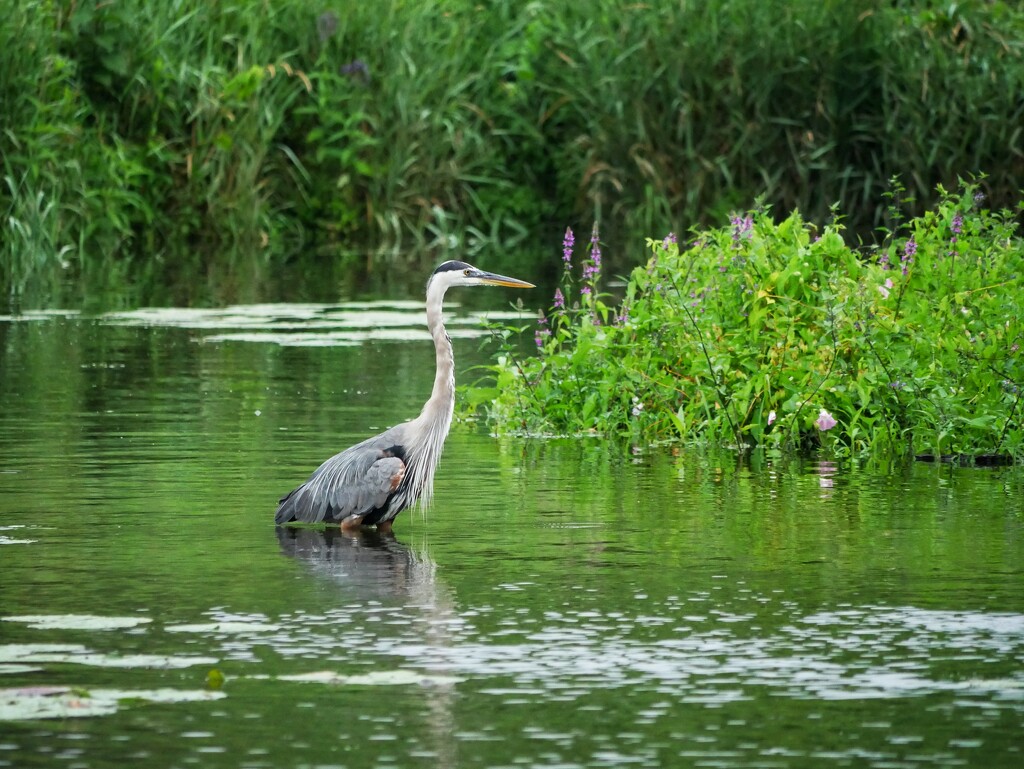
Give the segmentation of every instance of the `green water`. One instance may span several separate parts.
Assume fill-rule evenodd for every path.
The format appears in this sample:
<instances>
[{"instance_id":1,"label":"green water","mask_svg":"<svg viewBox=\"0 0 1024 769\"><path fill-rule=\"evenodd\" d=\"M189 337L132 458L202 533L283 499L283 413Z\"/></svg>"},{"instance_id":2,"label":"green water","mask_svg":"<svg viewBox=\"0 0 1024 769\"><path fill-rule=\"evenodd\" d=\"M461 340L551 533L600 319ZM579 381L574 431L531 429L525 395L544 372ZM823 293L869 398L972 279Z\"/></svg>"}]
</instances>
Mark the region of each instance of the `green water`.
<instances>
[{"instance_id":1,"label":"green water","mask_svg":"<svg viewBox=\"0 0 1024 769\"><path fill-rule=\"evenodd\" d=\"M430 510L402 513L393 540L316 530L274 531L274 501L338 449L417 412L431 383L433 355L412 305L393 308L244 308L228 313L158 313L92 318L53 316L0 320L0 715L0 767L881 767L1024 766L1024 472L917 465L880 473L815 461L774 462L646 451L623 458L594 439L575 441L494 440L479 429L458 427L449 439ZM482 358L473 322L453 327L460 376ZM38 700L60 701L60 714L26 718ZM211 669L226 679L219 689L206 685ZM110 617L138 624L112 629Z\"/></svg>"}]
</instances>

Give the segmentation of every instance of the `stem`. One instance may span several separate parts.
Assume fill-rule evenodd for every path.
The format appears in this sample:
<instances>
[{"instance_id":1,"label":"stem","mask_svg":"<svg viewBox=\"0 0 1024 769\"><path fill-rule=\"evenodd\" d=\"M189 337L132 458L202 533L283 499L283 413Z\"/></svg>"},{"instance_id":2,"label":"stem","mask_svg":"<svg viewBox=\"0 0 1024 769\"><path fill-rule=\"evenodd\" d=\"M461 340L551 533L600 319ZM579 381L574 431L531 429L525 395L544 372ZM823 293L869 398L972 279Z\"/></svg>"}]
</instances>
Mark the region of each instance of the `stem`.
<instances>
[{"instance_id":1,"label":"stem","mask_svg":"<svg viewBox=\"0 0 1024 769\"><path fill-rule=\"evenodd\" d=\"M885 373L890 384L899 381L893 379L892 375L885 363L875 348L869 336L865 335L865 339L872 353ZM890 446L895 450L896 446L891 431L888 420L885 420L885 428L890 441ZM891 388L902 413L904 407L899 397L898 391L894 388Z\"/></svg>"},{"instance_id":2,"label":"stem","mask_svg":"<svg viewBox=\"0 0 1024 769\"><path fill-rule=\"evenodd\" d=\"M1017 407L1021 400L1022 394L1024 394L1024 389L1019 386L1017 388L1017 396L1005 421L995 448L997 450L1001 447L1006 434L1016 412Z\"/></svg>"},{"instance_id":3,"label":"stem","mask_svg":"<svg viewBox=\"0 0 1024 769\"><path fill-rule=\"evenodd\" d=\"M709 367L709 371L715 383L715 388L723 402L723 409L736 443L737 448L742 450L742 442L738 431L729 413L730 399L715 371L704 341L702 332L694 317L686 305L685 299L677 284L674 276L668 275L680 300L680 306L686 314L697 333L701 350Z\"/></svg>"},{"instance_id":4,"label":"stem","mask_svg":"<svg viewBox=\"0 0 1024 769\"><path fill-rule=\"evenodd\" d=\"M981 360L979 356L965 351L964 356L978 363L1003 379L1012 383L1017 389L1017 395L1008 414L995 447L996 451L1001 446L1013 418L1024 394L1024 387L1010 379L1005 373L997 368L987 361Z\"/></svg>"},{"instance_id":5,"label":"stem","mask_svg":"<svg viewBox=\"0 0 1024 769\"><path fill-rule=\"evenodd\" d=\"M825 374L808 396L798 407L796 412L797 416L816 394L831 375L831 373L838 356L838 346L835 328L835 319L833 305L829 303L827 312L827 316L830 323L830 335L832 339L833 347L833 355ZM790 424L790 435L795 426L796 418Z\"/></svg>"},{"instance_id":6,"label":"stem","mask_svg":"<svg viewBox=\"0 0 1024 769\"><path fill-rule=\"evenodd\" d=\"M490 329L492 336L500 339L500 348L509 356L518 372L521 380L526 387L535 405L539 405L537 397L533 387L526 375L517 357L508 342L507 337L500 336L496 332L496 328L492 327ZM521 413L525 412L518 388L516 394L518 404ZM518 332L520 333L528 327L524 327Z\"/></svg>"}]
</instances>

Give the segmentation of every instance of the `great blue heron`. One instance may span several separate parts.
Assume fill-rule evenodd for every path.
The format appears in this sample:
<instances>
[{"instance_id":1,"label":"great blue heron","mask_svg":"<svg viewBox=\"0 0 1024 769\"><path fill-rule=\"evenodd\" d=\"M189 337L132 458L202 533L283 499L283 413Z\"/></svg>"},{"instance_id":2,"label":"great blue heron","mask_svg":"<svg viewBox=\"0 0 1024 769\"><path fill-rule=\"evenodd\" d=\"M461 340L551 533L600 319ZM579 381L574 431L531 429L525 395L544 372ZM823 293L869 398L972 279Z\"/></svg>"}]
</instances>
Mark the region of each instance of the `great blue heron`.
<instances>
[{"instance_id":1,"label":"great blue heron","mask_svg":"<svg viewBox=\"0 0 1024 769\"><path fill-rule=\"evenodd\" d=\"M436 354L436 372L432 393L418 417L366 440L328 459L303 484L281 499L274 518L277 525L295 522L318 522L339 523L343 529L376 525L379 531L390 532L395 516L420 499L429 500L433 490L433 479L453 416L455 392L453 349L443 323L442 312L443 297L450 287L492 285L531 289L534 284L483 271L462 261L446 261L433 272L426 286L427 325L434 342Z\"/></svg>"}]
</instances>

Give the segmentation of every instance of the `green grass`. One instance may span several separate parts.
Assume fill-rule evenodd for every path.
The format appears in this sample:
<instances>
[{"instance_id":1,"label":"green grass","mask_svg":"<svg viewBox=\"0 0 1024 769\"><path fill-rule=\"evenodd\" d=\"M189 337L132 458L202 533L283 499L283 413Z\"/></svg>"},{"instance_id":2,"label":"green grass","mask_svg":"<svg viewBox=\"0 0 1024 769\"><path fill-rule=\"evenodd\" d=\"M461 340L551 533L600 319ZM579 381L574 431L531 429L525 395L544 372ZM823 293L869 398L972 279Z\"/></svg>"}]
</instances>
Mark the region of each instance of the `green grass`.
<instances>
[{"instance_id":1,"label":"green grass","mask_svg":"<svg viewBox=\"0 0 1024 769\"><path fill-rule=\"evenodd\" d=\"M3 161L0 195L0 291L21 303L86 302L99 294L121 294L124 301L218 302L280 294L283 285L398 265L422 269L447 252L484 260L512 250L530 252L562 222L600 221L610 244L625 244L642 234L714 222L760 197L778 210L798 210L817 222L839 201L851 232L868 241L888 221L881 195L893 174L905 180L909 210L918 215L935 202L935 187L978 172L992 205L1013 206L1024 170L1024 13L1015 3L975 0L956 4L727 0L680 4L553 0L484 5L466 0L353 4L304 0L165 3L29 0L0 18L0 151Z\"/></svg>"}]
</instances>

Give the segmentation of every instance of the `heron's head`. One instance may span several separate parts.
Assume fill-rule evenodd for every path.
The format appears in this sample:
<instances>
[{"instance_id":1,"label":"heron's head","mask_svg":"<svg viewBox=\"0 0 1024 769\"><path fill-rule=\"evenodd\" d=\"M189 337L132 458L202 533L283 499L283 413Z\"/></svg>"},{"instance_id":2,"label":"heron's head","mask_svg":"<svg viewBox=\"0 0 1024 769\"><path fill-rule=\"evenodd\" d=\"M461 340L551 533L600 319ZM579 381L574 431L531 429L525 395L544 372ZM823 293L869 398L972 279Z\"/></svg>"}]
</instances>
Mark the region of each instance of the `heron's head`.
<instances>
[{"instance_id":1,"label":"heron's head","mask_svg":"<svg viewBox=\"0 0 1024 769\"><path fill-rule=\"evenodd\" d=\"M484 271L462 261L453 260L445 262L438 266L432 275L428 285L437 285L442 286L446 289L454 286L473 286L488 285L518 288L533 288L535 285L521 280Z\"/></svg>"}]
</instances>

